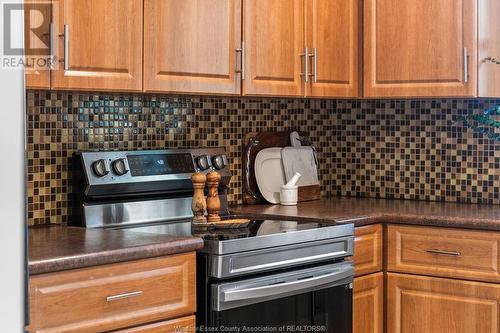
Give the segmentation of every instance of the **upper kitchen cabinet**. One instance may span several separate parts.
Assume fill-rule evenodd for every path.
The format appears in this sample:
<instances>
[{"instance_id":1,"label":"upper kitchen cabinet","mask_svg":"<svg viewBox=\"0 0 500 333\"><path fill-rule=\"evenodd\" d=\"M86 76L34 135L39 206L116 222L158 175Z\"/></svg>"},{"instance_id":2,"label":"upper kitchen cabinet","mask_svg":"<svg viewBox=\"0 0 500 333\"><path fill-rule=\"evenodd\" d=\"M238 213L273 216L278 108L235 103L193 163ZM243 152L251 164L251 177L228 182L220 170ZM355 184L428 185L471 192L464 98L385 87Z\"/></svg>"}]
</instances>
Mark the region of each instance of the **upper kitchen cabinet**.
<instances>
[{"instance_id":1,"label":"upper kitchen cabinet","mask_svg":"<svg viewBox=\"0 0 500 333\"><path fill-rule=\"evenodd\" d=\"M145 0L144 51L144 91L220 94L241 94L241 0Z\"/></svg>"},{"instance_id":2,"label":"upper kitchen cabinet","mask_svg":"<svg viewBox=\"0 0 500 333\"><path fill-rule=\"evenodd\" d=\"M475 0L365 0L364 15L364 56L365 60L364 73L364 93L366 97L407 97L474 96L477 92L476 76L477 50L477 4Z\"/></svg>"},{"instance_id":3,"label":"upper kitchen cabinet","mask_svg":"<svg viewBox=\"0 0 500 333\"><path fill-rule=\"evenodd\" d=\"M50 55L50 34L51 10L51 6L47 4L46 0L25 1L24 7L25 13L24 17L25 21L25 34L24 36L26 56L25 81L27 88L38 89L44 88L49 90L50 86L50 71L45 62L40 62L36 60L48 59Z\"/></svg>"},{"instance_id":4,"label":"upper kitchen cabinet","mask_svg":"<svg viewBox=\"0 0 500 333\"><path fill-rule=\"evenodd\" d=\"M143 23L143 0L59 0L53 8L53 19L57 36L56 55L58 62L56 69L51 71L51 83L53 89L106 90L142 91L142 45Z\"/></svg>"},{"instance_id":5,"label":"upper kitchen cabinet","mask_svg":"<svg viewBox=\"0 0 500 333\"><path fill-rule=\"evenodd\" d=\"M479 72L478 77L479 97L500 97L500 23L499 19L500 9L500 2L497 0L482 0L478 2L479 32L478 50L479 58L478 64Z\"/></svg>"},{"instance_id":6,"label":"upper kitchen cabinet","mask_svg":"<svg viewBox=\"0 0 500 333\"><path fill-rule=\"evenodd\" d=\"M358 97L360 93L359 64L361 59L359 54L361 40L359 28L360 12L360 0L307 0L306 7L306 19L305 26L307 38L306 42L310 61L308 71L311 74L306 83L306 96L321 97Z\"/></svg>"},{"instance_id":7,"label":"upper kitchen cabinet","mask_svg":"<svg viewBox=\"0 0 500 333\"><path fill-rule=\"evenodd\" d=\"M304 0L253 0L244 2L243 19L244 61L243 72L244 77L243 86L243 95L302 96L304 95L303 88L304 83L303 76L303 71L309 61L305 53L304 36Z\"/></svg>"}]
</instances>

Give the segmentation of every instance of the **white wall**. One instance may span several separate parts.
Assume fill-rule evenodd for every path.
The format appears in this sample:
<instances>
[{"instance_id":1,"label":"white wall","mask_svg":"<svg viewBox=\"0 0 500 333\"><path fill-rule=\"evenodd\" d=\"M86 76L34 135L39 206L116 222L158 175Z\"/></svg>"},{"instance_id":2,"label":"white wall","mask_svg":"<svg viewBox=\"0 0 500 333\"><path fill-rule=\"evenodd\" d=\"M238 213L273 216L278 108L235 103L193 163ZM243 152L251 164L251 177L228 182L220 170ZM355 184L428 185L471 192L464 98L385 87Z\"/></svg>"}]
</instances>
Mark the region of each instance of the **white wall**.
<instances>
[{"instance_id":1,"label":"white wall","mask_svg":"<svg viewBox=\"0 0 500 333\"><path fill-rule=\"evenodd\" d=\"M0 321L0 332L22 332L24 324L24 246L25 220L25 177L24 122L24 93L22 72L18 70L5 70L0 68L0 204ZM4 28L3 13L3 3L21 3L21 0L0 0L0 22L0 48L3 48L3 32ZM22 20L17 20L15 25L16 35L22 36Z\"/></svg>"}]
</instances>

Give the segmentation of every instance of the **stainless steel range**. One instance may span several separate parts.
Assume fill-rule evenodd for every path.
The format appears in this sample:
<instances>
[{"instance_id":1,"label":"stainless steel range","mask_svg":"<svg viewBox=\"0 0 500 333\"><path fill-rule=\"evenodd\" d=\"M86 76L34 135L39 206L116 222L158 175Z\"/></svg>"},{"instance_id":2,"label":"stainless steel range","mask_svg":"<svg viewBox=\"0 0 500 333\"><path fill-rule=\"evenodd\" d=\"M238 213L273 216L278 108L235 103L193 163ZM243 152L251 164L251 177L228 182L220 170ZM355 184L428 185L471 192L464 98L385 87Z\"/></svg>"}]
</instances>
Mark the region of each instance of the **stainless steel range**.
<instances>
[{"instance_id":1,"label":"stainless steel range","mask_svg":"<svg viewBox=\"0 0 500 333\"><path fill-rule=\"evenodd\" d=\"M229 217L226 194L231 176L227 158L222 148L205 149L107 152L85 152L74 155L73 162L73 224L90 228L126 229L132 232L169 234L184 236L198 236L204 238L205 246L197 255L197 317L198 331L209 331L310 332L314 331L333 332L351 332L353 264L345 258L353 254L353 224L336 225L288 220L253 220L245 228L231 229L193 229L191 225L191 203L192 187L189 176L197 169L207 172L212 166L223 175L219 190L222 206L221 216Z\"/></svg>"}]
</instances>

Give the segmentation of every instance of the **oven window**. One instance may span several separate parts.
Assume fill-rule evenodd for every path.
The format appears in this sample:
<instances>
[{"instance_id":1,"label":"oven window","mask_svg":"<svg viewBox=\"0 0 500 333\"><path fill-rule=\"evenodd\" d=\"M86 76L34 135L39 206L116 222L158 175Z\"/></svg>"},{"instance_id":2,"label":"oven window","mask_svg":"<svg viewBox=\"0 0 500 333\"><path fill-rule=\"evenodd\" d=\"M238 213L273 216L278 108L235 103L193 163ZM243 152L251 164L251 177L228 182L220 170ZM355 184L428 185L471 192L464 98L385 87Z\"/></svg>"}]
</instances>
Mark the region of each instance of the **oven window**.
<instances>
[{"instance_id":1,"label":"oven window","mask_svg":"<svg viewBox=\"0 0 500 333\"><path fill-rule=\"evenodd\" d=\"M325 332L352 333L352 290L346 285L339 286L308 293L282 298L245 306L212 313L212 321L209 325L213 328L217 327L219 331L238 331L233 328L246 328L245 331L264 332Z\"/></svg>"}]
</instances>

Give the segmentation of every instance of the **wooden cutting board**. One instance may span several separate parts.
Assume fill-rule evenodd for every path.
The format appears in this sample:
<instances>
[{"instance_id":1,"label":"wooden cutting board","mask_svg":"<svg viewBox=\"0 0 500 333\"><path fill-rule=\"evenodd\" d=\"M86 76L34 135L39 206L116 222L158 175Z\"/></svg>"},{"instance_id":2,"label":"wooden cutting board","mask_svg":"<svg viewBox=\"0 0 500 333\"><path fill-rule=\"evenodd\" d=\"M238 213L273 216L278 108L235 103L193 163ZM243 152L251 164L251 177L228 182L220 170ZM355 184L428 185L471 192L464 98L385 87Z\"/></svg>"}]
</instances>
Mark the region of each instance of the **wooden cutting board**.
<instances>
[{"instance_id":1,"label":"wooden cutting board","mask_svg":"<svg viewBox=\"0 0 500 333\"><path fill-rule=\"evenodd\" d=\"M291 131L286 131L282 132L253 132L245 135L243 141L242 164L243 186L242 185L243 195L243 204L256 204L267 203L260 192L255 177L255 160L257 153L263 149L273 147L286 147L291 145L290 136ZM299 187L298 194L298 201L307 201L320 199L321 193L319 185ZM299 132L299 136L308 136L307 132Z\"/></svg>"}]
</instances>

